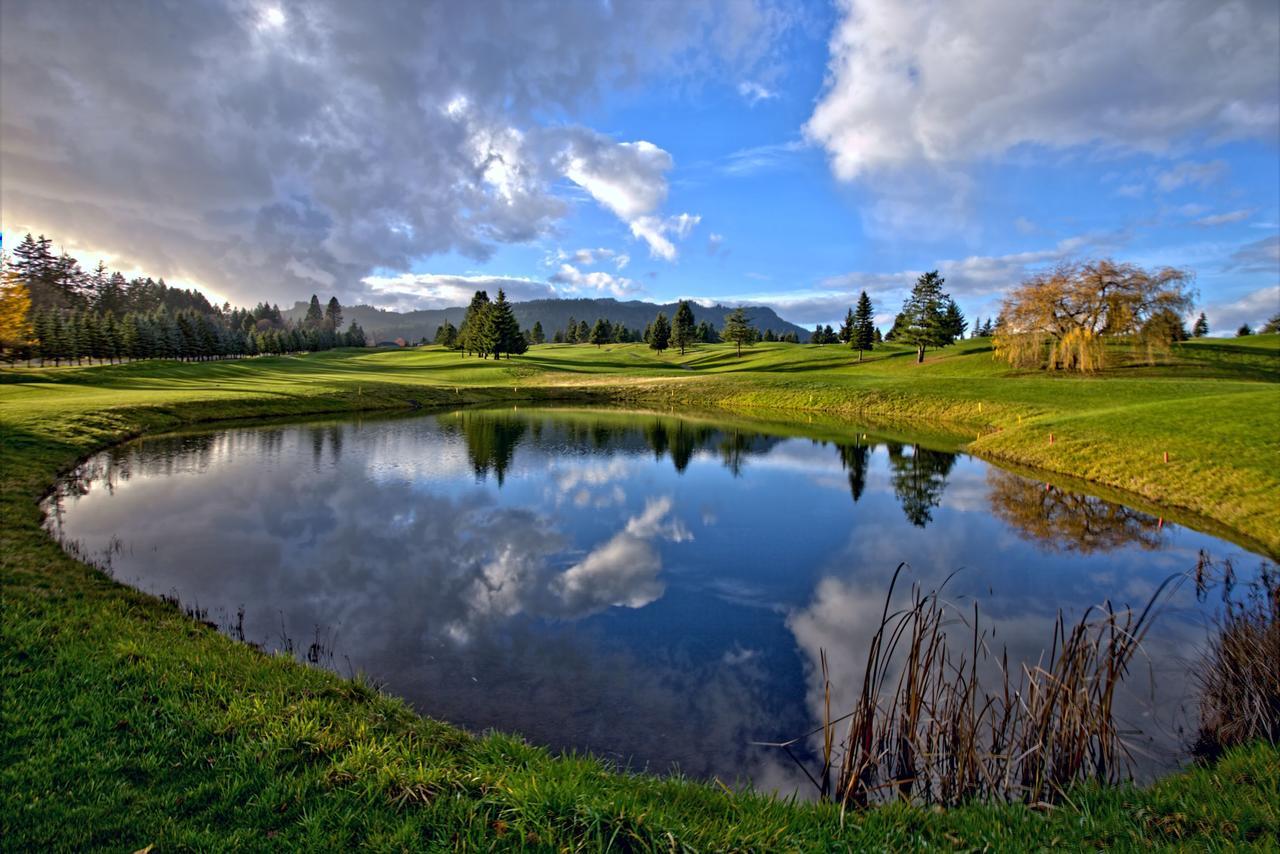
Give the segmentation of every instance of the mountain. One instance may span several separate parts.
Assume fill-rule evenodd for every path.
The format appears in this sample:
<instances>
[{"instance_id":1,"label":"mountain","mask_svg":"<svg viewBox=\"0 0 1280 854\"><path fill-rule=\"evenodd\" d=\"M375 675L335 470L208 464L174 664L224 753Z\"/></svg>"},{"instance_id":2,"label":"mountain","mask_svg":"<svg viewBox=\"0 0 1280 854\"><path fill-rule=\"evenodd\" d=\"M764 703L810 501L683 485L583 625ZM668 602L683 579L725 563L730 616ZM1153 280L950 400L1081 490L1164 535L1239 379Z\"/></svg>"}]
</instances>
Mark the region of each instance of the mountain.
<instances>
[{"instance_id":1,"label":"mountain","mask_svg":"<svg viewBox=\"0 0 1280 854\"><path fill-rule=\"evenodd\" d=\"M565 328L571 315L576 321L586 320L589 325L601 318L641 331L661 310L670 319L676 311L677 303L658 304L640 301L620 301L610 298L598 299L544 299L513 303L513 309L521 327L527 329L540 321L549 341L556 331ZM355 320L362 327L370 341L385 341L400 338L415 342L423 338L431 339L446 318L455 326L459 326L465 314L465 306L398 312L361 305L343 307L343 326ZM762 332L771 329L778 335L793 331L806 342L811 331L780 318L770 307L746 306L745 311L752 324ZM694 303L693 308L696 322L709 321L718 331L734 307L719 305L705 307ZM286 318L299 320L305 316L308 303L300 301L283 313Z\"/></svg>"}]
</instances>

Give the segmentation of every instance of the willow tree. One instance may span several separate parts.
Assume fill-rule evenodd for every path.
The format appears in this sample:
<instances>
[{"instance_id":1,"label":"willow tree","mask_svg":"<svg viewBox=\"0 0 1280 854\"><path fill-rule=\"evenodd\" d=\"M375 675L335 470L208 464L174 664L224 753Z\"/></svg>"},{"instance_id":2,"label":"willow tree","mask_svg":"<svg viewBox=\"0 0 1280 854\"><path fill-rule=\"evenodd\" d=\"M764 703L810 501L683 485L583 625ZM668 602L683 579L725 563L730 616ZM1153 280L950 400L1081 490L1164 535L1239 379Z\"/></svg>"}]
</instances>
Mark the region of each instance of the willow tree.
<instances>
[{"instance_id":1,"label":"willow tree","mask_svg":"<svg viewBox=\"0 0 1280 854\"><path fill-rule=\"evenodd\" d=\"M1150 323L1153 318L1166 316L1166 311L1184 315L1192 306L1191 274L1174 268L1146 270L1134 265L1102 260L1085 263L1068 263L1026 280L1005 298L994 342L996 354L1014 367L1089 372L1105 368L1105 345L1108 340L1126 339L1146 348L1150 357L1171 342L1163 339L1164 324Z\"/></svg>"}]
</instances>

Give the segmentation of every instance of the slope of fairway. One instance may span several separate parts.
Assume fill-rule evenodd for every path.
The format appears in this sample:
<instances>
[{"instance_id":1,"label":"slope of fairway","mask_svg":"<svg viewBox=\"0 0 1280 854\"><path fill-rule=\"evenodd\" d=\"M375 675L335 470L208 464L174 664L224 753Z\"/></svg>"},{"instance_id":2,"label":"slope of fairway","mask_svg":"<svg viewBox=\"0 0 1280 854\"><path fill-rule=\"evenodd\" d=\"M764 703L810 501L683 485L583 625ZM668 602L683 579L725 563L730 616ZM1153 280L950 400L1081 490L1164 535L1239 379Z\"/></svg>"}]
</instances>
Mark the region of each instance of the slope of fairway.
<instances>
[{"instance_id":1,"label":"slope of fairway","mask_svg":"<svg viewBox=\"0 0 1280 854\"><path fill-rule=\"evenodd\" d=\"M660 356L643 347L546 346L511 361L480 360L437 349L358 351L192 364L166 362L0 371L0 673L5 695L0 708L0 834L13 850L264 849L492 849L768 850L895 849L907 846L1027 849L1172 846L1280 845L1280 760L1274 747L1258 745L1143 790L1080 788L1047 813L1018 805L971 806L938 813L895 805L844 817L831 807L790 803L685 780L623 775L590 758L556 758L504 735L476 737L415 714L364 684L256 652L68 557L41 529L37 500L57 475L85 455L128 436L212 420L515 401L619 402L684 412L719 407L771 426L834 435L861 420L947 437L984 455L1089 479L1214 519L1248 542L1278 551L1277 336L1244 344L1188 344L1166 365L1126 367L1089 379L1012 373L992 360L986 341L963 342L916 365L912 354L886 347L861 361L841 347L762 345L737 356L725 345Z\"/></svg>"},{"instance_id":2,"label":"slope of fairway","mask_svg":"<svg viewBox=\"0 0 1280 854\"><path fill-rule=\"evenodd\" d=\"M0 426L19 444L23 434L61 430L74 416L135 406L162 408L200 401L238 402L249 412L313 412L324 396L342 396L341 409L507 399L584 399L663 406L712 407L784 419L819 413L858 422L953 433L976 454L1089 481L1218 522L1247 544L1280 554L1280 363L1280 335L1185 343L1159 365L1125 364L1125 353L1116 352L1117 368L1089 377L1014 372L993 358L987 339L967 340L915 363L914 352L888 345L859 357L843 346L760 344L737 355L730 345L698 346L685 354L657 353L642 345L543 345L516 359L480 359L433 347L374 351L333 351L309 355L198 363L144 362L124 365L0 371Z\"/></svg>"}]
</instances>

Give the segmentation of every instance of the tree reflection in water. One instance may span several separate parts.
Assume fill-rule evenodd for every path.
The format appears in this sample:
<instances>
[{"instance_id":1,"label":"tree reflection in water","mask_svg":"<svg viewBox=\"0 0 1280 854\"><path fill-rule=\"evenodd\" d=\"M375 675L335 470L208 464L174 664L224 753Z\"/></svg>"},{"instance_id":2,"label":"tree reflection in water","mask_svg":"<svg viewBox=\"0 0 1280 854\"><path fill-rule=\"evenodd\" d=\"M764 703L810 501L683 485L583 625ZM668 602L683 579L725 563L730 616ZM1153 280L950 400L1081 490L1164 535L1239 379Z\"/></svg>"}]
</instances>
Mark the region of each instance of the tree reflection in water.
<instances>
[{"instance_id":1,"label":"tree reflection in water","mask_svg":"<svg viewBox=\"0 0 1280 854\"><path fill-rule=\"evenodd\" d=\"M940 504L946 485L948 476L955 463L958 454L927 449L917 444L911 446L911 454L904 454L904 446L898 443L887 443L892 487L908 520L917 527L924 528L932 521L932 509Z\"/></svg>"},{"instance_id":2,"label":"tree reflection in water","mask_svg":"<svg viewBox=\"0 0 1280 854\"><path fill-rule=\"evenodd\" d=\"M989 468L986 473L992 512L1024 538L1046 544L1059 551L1086 554L1109 551L1131 545L1153 550L1161 546L1162 532L1157 519L1151 515L1088 495L1066 492L996 468Z\"/></svg>"}]
</instances>

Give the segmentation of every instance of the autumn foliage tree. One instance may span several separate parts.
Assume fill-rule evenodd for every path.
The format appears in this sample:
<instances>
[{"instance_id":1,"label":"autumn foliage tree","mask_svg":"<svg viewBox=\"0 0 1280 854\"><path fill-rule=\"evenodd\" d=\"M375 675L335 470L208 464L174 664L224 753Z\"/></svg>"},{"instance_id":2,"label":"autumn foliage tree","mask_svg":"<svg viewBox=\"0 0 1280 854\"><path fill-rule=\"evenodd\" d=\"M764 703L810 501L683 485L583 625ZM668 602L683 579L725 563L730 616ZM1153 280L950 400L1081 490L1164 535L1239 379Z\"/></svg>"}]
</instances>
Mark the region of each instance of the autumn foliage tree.
<instances>
[{"instance_id":1,"label":"autumn foliage tree","mask_svg":"<svg viewBox=\"0 0 1280 854\"><path fill-rule=\"evenodd\" d=\"M1005 299L994 343L997 356L1015 367L1087 372L1105 368L1105 345L1108 340L1128 340L1145 349L1149 359L1171 343L1169 324L1152 320L1185 315L1192 305L1191 274L1169 267L1153 270L1106 260L1083 263L1068 263L1024 281Z\"/></svg>"}]
</instances>

